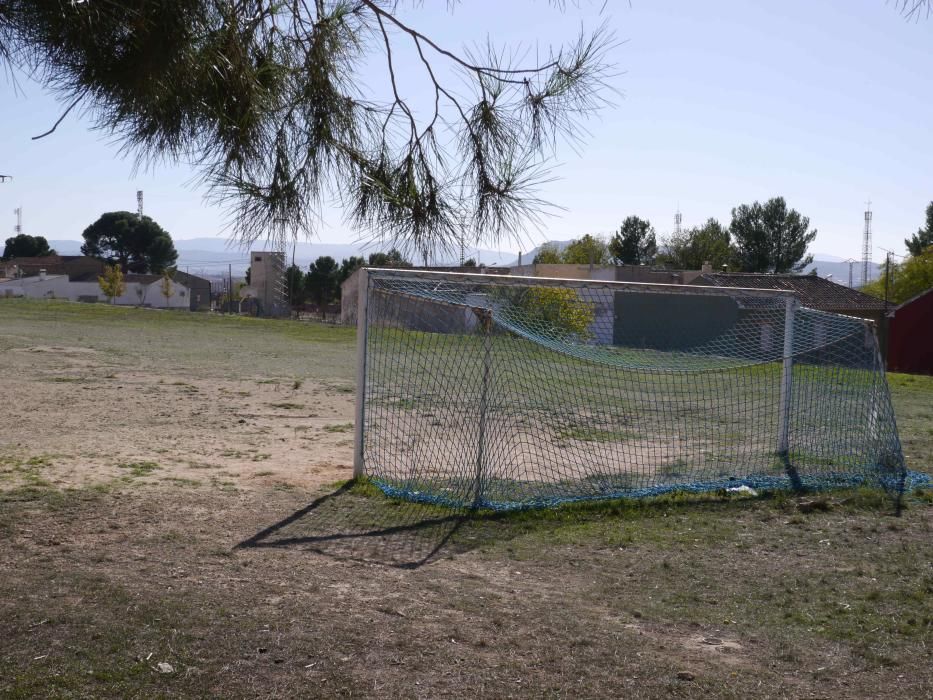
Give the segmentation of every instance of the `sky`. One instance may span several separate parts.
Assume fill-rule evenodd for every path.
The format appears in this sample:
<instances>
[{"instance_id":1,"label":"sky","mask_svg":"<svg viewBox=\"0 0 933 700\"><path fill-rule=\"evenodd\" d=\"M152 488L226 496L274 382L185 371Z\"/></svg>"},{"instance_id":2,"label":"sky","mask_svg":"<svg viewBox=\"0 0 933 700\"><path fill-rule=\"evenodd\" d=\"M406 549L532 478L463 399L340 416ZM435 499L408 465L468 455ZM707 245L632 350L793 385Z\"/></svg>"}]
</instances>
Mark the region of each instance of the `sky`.
<instances>
[{"instance_id":1,"label":"sky","mask_svg":"<svg viewBox=\"0 0 933 700\"><path fill-rule=\"evenodd\" d=\"M499 242L501 251L528 250L544 240L564 240L588 233L610 234L628 214L650 219L661 237L671 232L678 207L687 227L714 217L728 224L732 207L781 195L819 231L810 252L840 258L860 258L865 202L872 201L875 261L884 258L884 249L905 253L903 239L918 230L933 189L933 19L905 20L890 0L784 0L780 2L607 0L581 0L562 12L544 0L466 0L450 13L442 0L425 0L421 9L406 8L405 19L444 46L458 48L491 39L495 44L534 50L573 39L581 25L589 30L606 21L620 42L611 55L619 73L611 80L613 105L586 123L582 146L560 148L554 166L555 180L544 187L540 196L560 207L539 229L529 228L522 240ZM140 172L109 135L94 130L89 116L72 112L51 136L35 141L31 137L51 127L64 108L28 78L18 76L18 87L0 77L0 172L15 178L0 186L0 240L13 234L15 207L23 207L23 232L55 239L80 239L81 231L105 211L136 209L136 190L145 192L145 210L177 239L226 236L226 211L206 201L195 170L184 164L160 164ZM349 243L359 239L335 211L327 210L317 240L326 243ZM370 65L361 78L377 94L386 88L383 73ZM412 76L406 87L423 101L425 85Z\"/></svg>"}]
</instances>

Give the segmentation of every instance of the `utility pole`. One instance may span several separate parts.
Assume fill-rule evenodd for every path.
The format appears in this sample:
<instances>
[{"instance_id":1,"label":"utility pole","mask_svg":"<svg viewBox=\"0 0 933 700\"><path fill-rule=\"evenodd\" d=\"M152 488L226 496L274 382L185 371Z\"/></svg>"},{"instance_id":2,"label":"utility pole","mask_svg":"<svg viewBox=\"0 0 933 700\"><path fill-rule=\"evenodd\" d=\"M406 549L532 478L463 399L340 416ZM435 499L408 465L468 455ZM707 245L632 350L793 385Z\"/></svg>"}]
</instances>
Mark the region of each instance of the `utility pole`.
<instances>
[{"instance_id":1,"label":"utility pole","mask_svg":"<svg viewBox=\"0 0 933 700\"><path fill-rule=\"evenodd\" d=\"M886 251L885 273L884 300L885 316L887 316L889 299L889 286L891 273L890 258L890 252Z\"/></svg>"},{"instance_id":2,"label":"utility pole","mask_svg":"<svg viewBox=\"0 0 933 700\"><path fill-rule=\"evenodd\" d=\"M233 292L232 269L232 264L228 264L228 279L229 283L228 300L229 308L231 313L233 313L232 309L233 301Z\"/></svg>"},{"instance_id":3,"label":"utility pole","mask_svg":"<svg viewBox=\"0 0 933 700\"><path fill-rule=\"evenodd\" d=\"M848 264L848 287L853 289L853 270L854 266L858 261L852 258L850 258L843 261L844 263Z\"/></svg>"},{"instance_id":4,"label":"utility pole","mask_svg":"<svg viewBox=\"0 0 933 700\"><path fill-rule=\"evenodd\" d=\"M871 201L866 202L866 210L864 213L864 220L862 268L862 284L865 285L870 281L870 273L872 242L872 220Z\"/></svg>"}]
</instances>

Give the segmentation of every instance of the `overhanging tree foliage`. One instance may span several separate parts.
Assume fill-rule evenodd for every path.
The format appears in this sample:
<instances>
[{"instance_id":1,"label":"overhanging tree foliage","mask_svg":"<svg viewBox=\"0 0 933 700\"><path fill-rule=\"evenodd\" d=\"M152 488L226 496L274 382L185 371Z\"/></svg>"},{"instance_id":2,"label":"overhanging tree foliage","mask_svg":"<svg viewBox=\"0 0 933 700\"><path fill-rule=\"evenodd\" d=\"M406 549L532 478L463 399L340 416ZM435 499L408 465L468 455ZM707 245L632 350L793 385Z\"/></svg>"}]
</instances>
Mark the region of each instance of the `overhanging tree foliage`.
<instances>
[{"instance_id":1,"label":"overhanging tree foliage","mask_svg":"<svg viewBox=\"0 0 933 700\"><path fill-rule=\"evenodd\" d=\"M56 254L55 250L51 249L46 238L42 236L33 236L25 234L20 234L6 239L2 257L0 259L4 261L19 257L35 257L52 255Z\"/></svg>"},{"instance_id":2,"label":"overhanging tree foliage","mask_svg":"<svg viewBox=\"0 0 933 700\"><path fill-rule=\"evenodd\" d=\"M125 211L105 213L81 234L85 241L81 248L82 254L103 259L112 264L117 262L123 272L161 274L165 269L174 265L178 256L170 235L149 217Z\"/></svg>"},{"instance_id":3,"label":"overhanging tree foliage","mask_svg":"<svg viewBox=\"0 0 933 700\"><path fill-rule=\"evenodd\" d=\"M517 236L544 206L535 193L546 175L545 165L560 142L579 138L581 120L605 104L607 81L613 71L606 57L615 40L604 28L582 33L565 46L536 54L542 59L528 63L512 62L513 49L491 45L475 50L453 51L417 29L417 9L391 0L133 0L122 2L75 2L71 0L0 0L0 51L58 95L69 111L78 105L143 161L170 159L190 161L200 166L214 196L231 207L237 238L244 244L266 237L281 244L298 232L311 233L324 203L335 203L355 226L418 256L458 248L465 232L472 242ZM363 70L381 70L387 95L360 91ZM425 80L432 98L426 111L410 85ZM420 76L402 75L401 53L415 56Z\"/></svg>"},{"instance_id":4,"label":"overhanging tree foliage","mask_svg":"<svg viewBox=\"0 0 933 700\"><path fill-rule=\"evenodd\" d=\"M775 197L762 204L756 201L751 205L741 205L732 210L732 220L729 230L733 238L737 262L742 272L773 272L777 273L798 272L812 261L812 255L807 255L807 247L816 238L817 230L809 230L809 219L793 209L789 209L783 197Z\"/></svg>"}]
</instances>

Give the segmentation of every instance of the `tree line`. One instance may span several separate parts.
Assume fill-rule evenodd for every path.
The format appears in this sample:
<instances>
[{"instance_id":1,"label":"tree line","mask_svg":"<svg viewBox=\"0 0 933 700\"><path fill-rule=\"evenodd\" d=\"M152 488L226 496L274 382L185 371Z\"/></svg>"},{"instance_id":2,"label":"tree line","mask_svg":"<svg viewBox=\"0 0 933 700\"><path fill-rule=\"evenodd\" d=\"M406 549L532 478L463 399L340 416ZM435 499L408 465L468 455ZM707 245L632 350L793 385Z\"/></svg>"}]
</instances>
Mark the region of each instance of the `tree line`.
<instances>
[{"instance_id":1,"label":"tree line","mask_svg":"<svg viewBox=\"0 0 933 700\"><path fill-rule=\"evenodd\" d=\"M734 208L729 226L723 226L716 218L709 218L704 224L671 234L658 243L656 231L649 220L629 215L608 239L588 234L574 240L561 251L555 244L544 244L534 259L534 263L655 265L678 269L700 269L707 261L715 268L746 272L798 272L813 261L806 249L817 235L817 230L809 228L809 218L788 207L784 197L775 197L763 203L742 204Z\"/></svg>"},{"instance_id":2,"label":"tree line","mask_svg":"<svg viewBox=\"0 0 933 700\"><path fill-rule=\"evenodd\" d=\"M393 248L387 252L374 252L366 258L355 256L344 259L338 264L332 256L321 256L311 263L306 271L293 264L285 270L285 285L288 302L293 309L297 309L309 302L315 304L321 312L322 318L326 316L326 307L339 301L341 297L341 285L358 269L364 266L387 268L409 268L413 266L399 250ZM250 271L247 269L247 284L250 280Z\"/></svg>"},{"instance_id":3,"label":"tree line","mask_svg":"<svg viewBox=\"0 0 933 700\"><path fill-rule=\"evenodd\" d=\"M178 255L170 234L151 218L126 211L106 212L83 231L82 255L97 258L112 266L118 266L123 273L160 274L172 268L177 260ZM20 234L6 240L1 260L5 261L19 257L38 257L56 255L45 237Z\"/></svg>"}]
</instances>

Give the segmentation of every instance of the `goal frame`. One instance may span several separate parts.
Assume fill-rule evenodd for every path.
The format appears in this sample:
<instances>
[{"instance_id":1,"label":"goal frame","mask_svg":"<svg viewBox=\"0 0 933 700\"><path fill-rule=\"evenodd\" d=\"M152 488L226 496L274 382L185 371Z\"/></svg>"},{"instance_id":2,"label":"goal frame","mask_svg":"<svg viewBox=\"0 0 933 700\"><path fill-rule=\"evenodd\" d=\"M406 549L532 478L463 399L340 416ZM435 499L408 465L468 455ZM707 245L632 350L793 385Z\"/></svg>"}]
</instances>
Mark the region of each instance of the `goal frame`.
<instances>
[{"instance_id":1,"label":"goal frame","mask_svg":"<svg viewBox=\"0 0 933 700\"><path fill-rule=\"evenodd\" d=\"M636 282L479 273L470 273L392 268L378 268L364 267L359 269L357 296L357 349L353 475L355 479L362 478L366 472L365 440L368 315L370 280L372 275L388 278L493 282L505 286L524 286L609 289L616 291L648 291L705 296L735 295L784 300L785 313L782 372L780 387L779 423L776 439L776 453L785 460L792 481L795 476L788 460L793 370L794 318L800 304L793 291L699 285ZM477 457L477 470L482 470L483 454ZM874 323L864 319L857 319L863 322L874 331Z\"/></svg>"}]
</instances>

